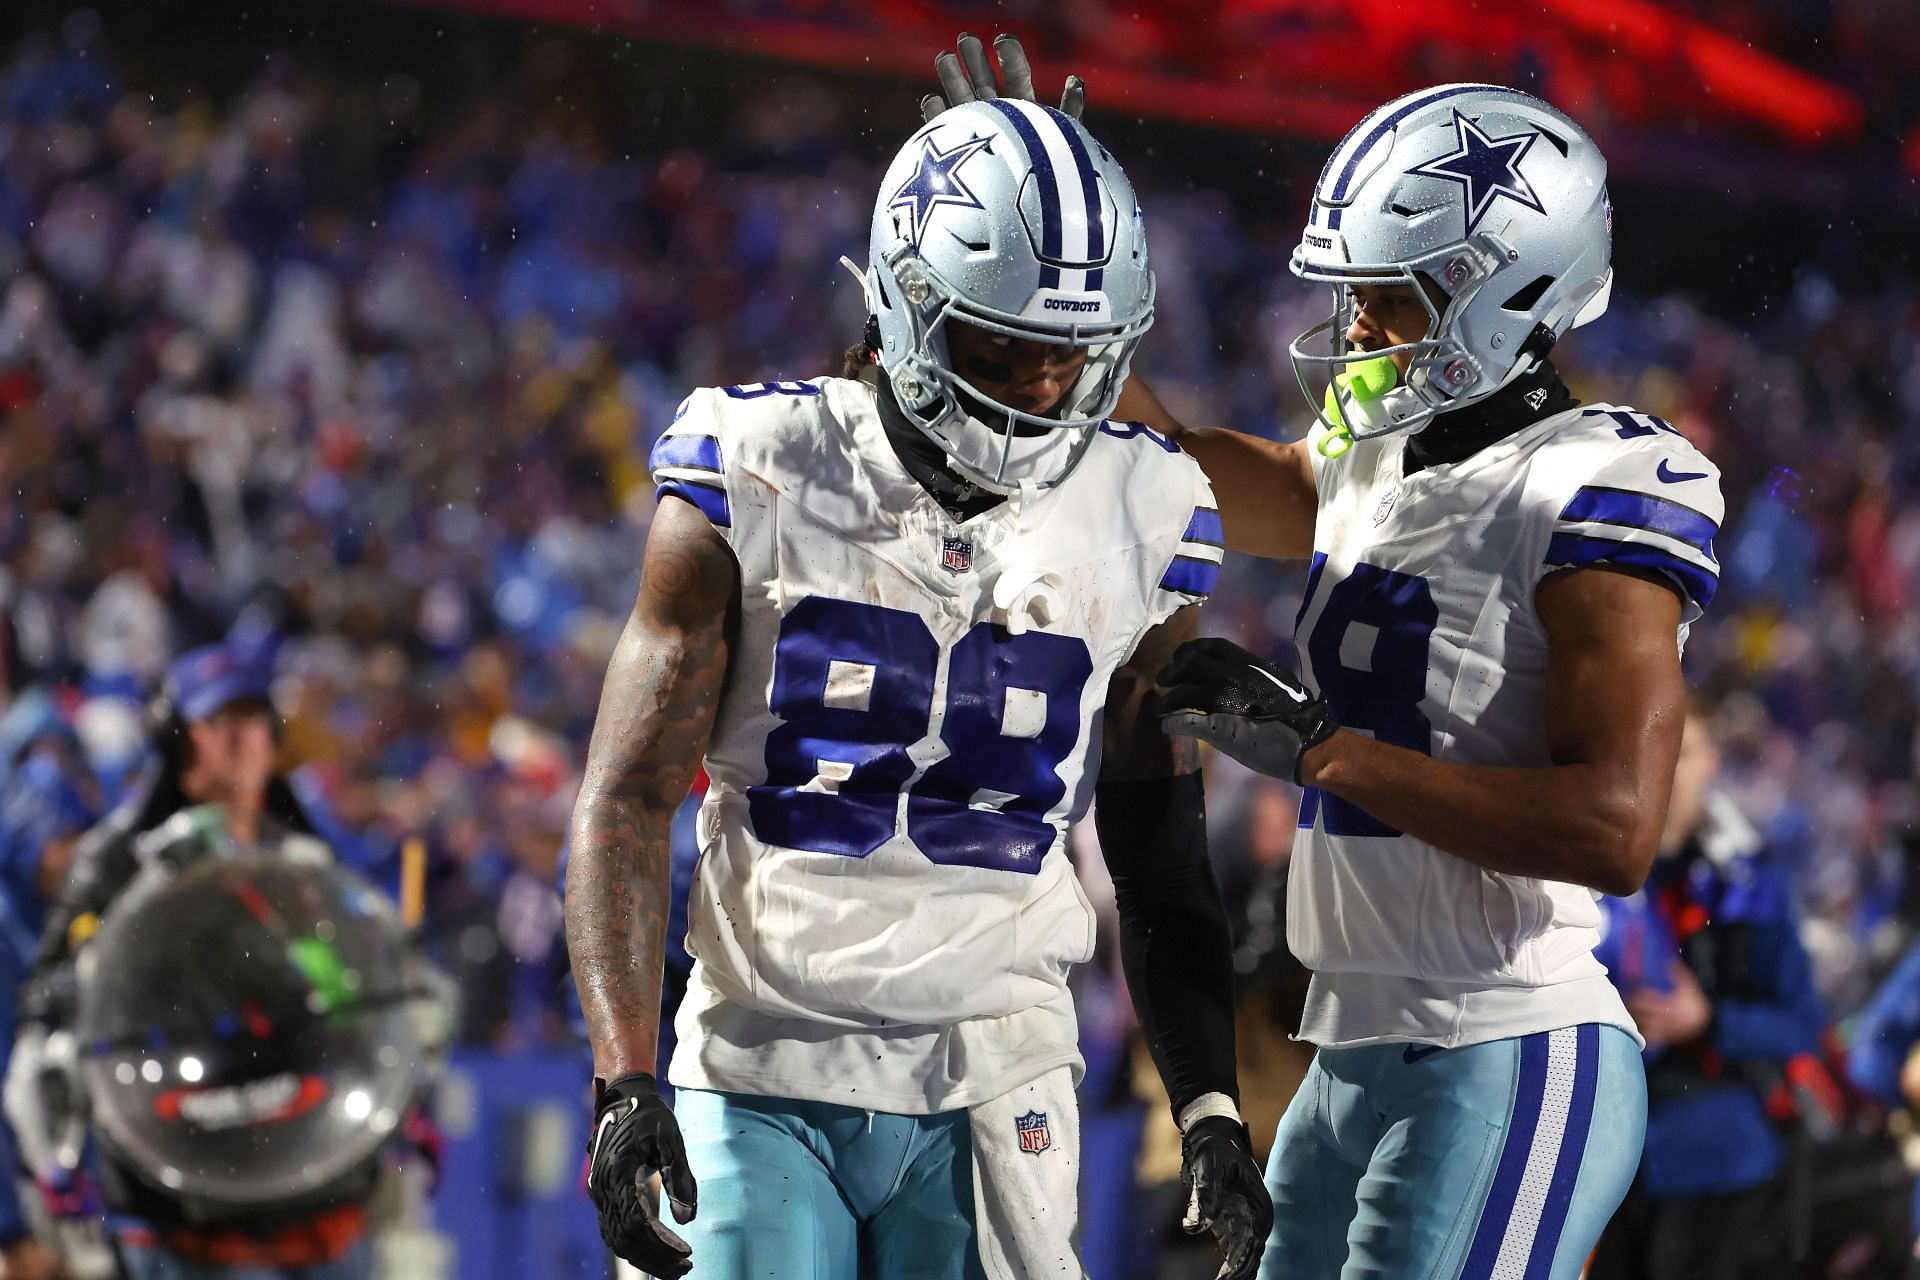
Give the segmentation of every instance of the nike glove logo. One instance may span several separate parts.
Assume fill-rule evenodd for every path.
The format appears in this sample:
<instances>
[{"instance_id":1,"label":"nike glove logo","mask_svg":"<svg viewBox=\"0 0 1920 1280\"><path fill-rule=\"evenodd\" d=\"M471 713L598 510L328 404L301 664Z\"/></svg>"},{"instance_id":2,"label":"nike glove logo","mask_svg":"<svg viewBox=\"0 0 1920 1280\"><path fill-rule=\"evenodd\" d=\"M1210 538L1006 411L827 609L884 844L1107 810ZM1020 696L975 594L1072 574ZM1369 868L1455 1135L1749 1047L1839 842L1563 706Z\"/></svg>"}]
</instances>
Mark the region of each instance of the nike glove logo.
<instances>
[{"instance_id":1,"label":"nike glove logo","mask_svg":"<svg viewBox=\"0 0 1920 1280\"><path fill-rule=\"evenodd\" d=\"M1680 483L1707 477L1707 472L1674 472L1669 469L1669 460L1662 459L1656 469L1656 474L1659 480L1669 484Z\"/></svg>"},{"instance_id":2,"label":"nike glove logo","mask_svg":"<svg viewBox=\"0 0 1920 1280\"><path fill-rule=\"evenodd\" d=\"M1309 695L1292 687L1271 673L1261 668L1251 667L1249 669L1266 678L1290 697L1294 702L1305 705L1310 699Z\"/></svg>"}]
</instances>

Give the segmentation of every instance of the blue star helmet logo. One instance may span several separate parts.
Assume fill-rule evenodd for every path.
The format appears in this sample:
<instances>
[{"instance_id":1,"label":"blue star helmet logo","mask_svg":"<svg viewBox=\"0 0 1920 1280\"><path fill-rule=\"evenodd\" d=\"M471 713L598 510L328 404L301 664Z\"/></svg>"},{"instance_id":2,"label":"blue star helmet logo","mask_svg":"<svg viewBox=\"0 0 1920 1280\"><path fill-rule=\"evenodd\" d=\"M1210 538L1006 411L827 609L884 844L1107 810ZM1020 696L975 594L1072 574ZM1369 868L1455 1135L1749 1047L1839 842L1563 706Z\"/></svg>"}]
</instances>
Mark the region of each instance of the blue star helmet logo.
<instances>
[{"instance_id":1,"label":"blue star helmet logo","mask_svg":"<svg viewBox=\"0 0 1920 1280\"><path fill-rule=\"evenodd\" d=\"M968 158L992 144L992 135L972 138L947 151L939 151L930 135L924 139L917 168L889 202L889 210L905 206L910 209L911 223L910 239L917 248L934 209L944 205L981 209L985 207L965 184L957 171Z\"/></svg>"},{"instance_id":2,"label":"blue star helmet logo","mask_svg":"<svg viewBox=\"0 0 1920 1280\"><path fill-rule=\"evenodd\" d=\"M1456 110L1453 115L1458 149L1410 169L1406 172L1460 183L1464 187L1467 206L1466 234L1470 236L1496 200L1504 197L1542 214L1546 213L1528 180L1519 172L1518 165L1541 135L1533 130L1492 139L1471 120Z\"/></svg>"}]
</instances>

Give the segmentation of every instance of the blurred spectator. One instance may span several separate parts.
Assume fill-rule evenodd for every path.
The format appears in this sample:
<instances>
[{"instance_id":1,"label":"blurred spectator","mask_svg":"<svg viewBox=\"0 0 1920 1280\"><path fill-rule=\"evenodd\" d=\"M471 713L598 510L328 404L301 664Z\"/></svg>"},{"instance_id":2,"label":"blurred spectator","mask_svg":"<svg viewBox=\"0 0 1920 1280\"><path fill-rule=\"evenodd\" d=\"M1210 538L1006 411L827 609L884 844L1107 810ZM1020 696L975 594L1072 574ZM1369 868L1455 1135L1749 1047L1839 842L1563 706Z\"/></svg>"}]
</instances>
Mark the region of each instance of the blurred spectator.
<instances>
[{"instance_id":1,"label":"blurred spectator","mask_svg":"<svg viewBox=\"0 0 1920 1280\"><path fill-rule=\"evenodd\" d=\"M1608 931L1599 951L1646 1041L1649 1103L1646 1144L1639 1176L1595 1252L1594 1280L1735 1280L1790 1257L1790 1236L1777 1202L1788 1143L1770 1106L1788 1100L1788 1064L1817 1054L1826 1019L1798 933L1786 876L1751 826L1712 786L1720 761L1705 718L1696 711L1687 718L1665 830L1649 884L1630 899L1605 899Z\"/></svg>"},{"instance_id":2,"label":"blurred spectator","mask_svg":"<svg viewBox=\"0 0 1920 1280\"><path fill-rule=\"evenodd\" d=\"M17 1024L17 992L29 973L48 902L66 873L75 841L95 817L96 808L69 778L82 775L72 759L77 741L56 700L42 689L17 698L0 722L0 1032L11 1045ZM62 1274L56 1253L33 1233L35 1225L21 1199L16 1171L21 1163L11 1126L0 1119L0 1274L8 1280L48 1280Z\"/></svg>"},{"instance_id":3,"label":"blurred spectator","mask_svg":"<svg viewBox=\"0 0 1920 1280\"><path fill-rule=\"evenodd\" d=\"M315 826L274 764L275 718L271 702L270 645L264 650L232 640L193 651L172 664L153 716L154 761L114 814L82 838L67 876L47 917L25 996L24 1016L35 1028L16 1042L16 1079L30 1078L48 1032L71 1024L76 988L75 959L140 869L141 838L187 808L210 806L239 849L277 849L288 835L314 836ZM371 1274L362 1203L343 1203L298 1219L223 1224L217 1231L187 1219L161 1190L107 1160L103 1169L107 1208L115 1214L120 1256L132 1280L183 1280L220 1274L228 1266L251 1265L263 1275L298 1274L317 1280L346 1280ZM30 1157L36 1173L51 1181L65 1171L51 1167L42 1149ZM59 827L44 824L26 834L48 846ZM77 807L69 797L58 811L72 815Z\"/></svg>"}]
</instances>

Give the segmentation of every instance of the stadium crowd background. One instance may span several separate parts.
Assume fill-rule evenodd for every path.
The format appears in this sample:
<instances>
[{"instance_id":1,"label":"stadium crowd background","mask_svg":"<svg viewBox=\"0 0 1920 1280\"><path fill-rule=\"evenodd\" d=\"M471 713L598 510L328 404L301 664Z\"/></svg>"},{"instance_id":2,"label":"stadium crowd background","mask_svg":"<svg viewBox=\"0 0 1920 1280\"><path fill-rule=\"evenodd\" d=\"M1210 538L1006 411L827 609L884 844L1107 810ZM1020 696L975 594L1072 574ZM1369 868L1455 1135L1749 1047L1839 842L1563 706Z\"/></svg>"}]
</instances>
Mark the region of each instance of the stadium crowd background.
<instances>
[{"instance_id":1,"label":"stadium crowd background","mask_svg":"<svg viewBox=\"0 0 1920 1280\"><path fill-rule=\"evenodd\" d=\"M839 255L862 259L880 166L916 121L915 92L753 66L701 84L713 61L587 56L583 37L477 37L487 76L448 77L444 46L422 45L413 71L368 77L321 46L229 51L202 77L86 9L35 30L0 31L0 699L0 843L10 894L27 902L41 849L103 813L138 760L145 698L172 655L233 632L278 646L278 704L300 784L360 863L391 877L402 838L423 835L431 857L426 929L465 991L464 1038L503 1051L568 1043L555 871L603 667L630 604L653 501L643 459L689 388L830 372L863 316ZM1735 194L1638 188L1616 196L1624 244L1643 243L1677 200L1709 200L1653 270L1623 251L1613 309L1559 355L1577 396L1630 402L1679 426L1726 472L1721 597L1690 643L1686 666L1728 754L1724 783L1791 866L1819 985L1843 1031L1920 926L1915 720L1920 719L1920 304L1910 247L1876 253L1838 216L1819 234L1792 236L1746 280L1687 273L1689 259L1724 264L1710 228L1754 240ZM1188 419L1290 436L1302 418L1284 348L1325 306L1285 270L1316 151L1224 139L1213 149L1123 121L1117 145L1143 194L1161 298L1143 366ZM1295 796L1285 784L1219 773L1213 785L1214 848L1232 902L1257 904L1287 855ZM1286 653L1301 576L1280 566L1231 561L1208 624L1261 651ZM596 97L619 74L656 81L638 113ZM1270 913L1251 910L1248 969L1275 943ZM1088 123L1103 129L1098 82Z\"/></svg>"}]
</instances>

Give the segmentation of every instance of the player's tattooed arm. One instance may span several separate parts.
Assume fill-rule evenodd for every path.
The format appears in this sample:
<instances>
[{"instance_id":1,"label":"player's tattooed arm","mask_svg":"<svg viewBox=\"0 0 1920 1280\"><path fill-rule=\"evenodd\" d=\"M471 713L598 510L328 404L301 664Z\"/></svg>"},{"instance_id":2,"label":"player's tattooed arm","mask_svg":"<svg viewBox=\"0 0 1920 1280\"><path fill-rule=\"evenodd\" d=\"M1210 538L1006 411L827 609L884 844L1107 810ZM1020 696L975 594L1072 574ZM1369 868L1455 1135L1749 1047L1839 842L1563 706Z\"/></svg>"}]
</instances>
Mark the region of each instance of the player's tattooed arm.
<instances>
[{"instance_id":1,"label":"player's tattooed arm","mask_svg":"<svg viewBox=\"0 0 1920 1280\"><path fill-rule=\"evenodd\" d=\"M670 497L662 501L650 531L640 592L608 668L572 825L565 907L566 938L599 1078L611 1080L634 1071L654 1071L669 908L669 831L673 814L689 791L706 751L727 668L731 622L737 603L738 570L730 550L712 525L689 503Z\"/></svg>"},{"instance_id":2,"label":"player's tattooed arm","mask_svg":"<svg viewBox=\"0 0 1920 1280\"><path fill-rule=\"evenodd\" d=\"M1337 733L1302 756L1301 779L1342 797L1381 820L1456 855L1498 872L1581 884L1608 894L1629 894L1643 883L1655 853L1666 813L1685 715L1685 691L1676 641L1681 605L1673 590L1653 580L1596 567L1553 573L1536 590L1535 602L1549 639L1543 731L1551 765L1533 769L1452 764L1349 732Z\"/></svg>"},{"instance_id":3,"label":"player's tattooed arm","mask_svg":"<svg viewBox=\"0 0 1920 1280\"><path fill-rule=\"evenodd\" d=\"M1221 513L1225 542L1230 550L1272 559L1305 559L1312 556L1318 490L1304 440L1286 443L1220 428L1189 427L1179 420L1160 400L1137 371L1130 374L1112 417L1118 421L1137 421L1176 440L1197 461L1209 479Z\"/></svg>"}]
</instances>

